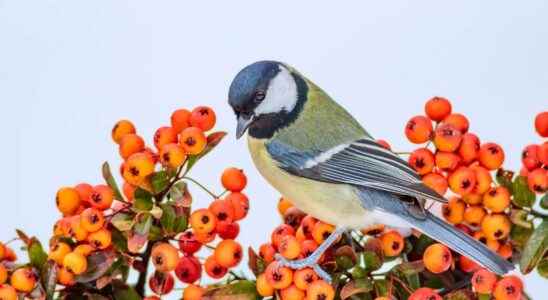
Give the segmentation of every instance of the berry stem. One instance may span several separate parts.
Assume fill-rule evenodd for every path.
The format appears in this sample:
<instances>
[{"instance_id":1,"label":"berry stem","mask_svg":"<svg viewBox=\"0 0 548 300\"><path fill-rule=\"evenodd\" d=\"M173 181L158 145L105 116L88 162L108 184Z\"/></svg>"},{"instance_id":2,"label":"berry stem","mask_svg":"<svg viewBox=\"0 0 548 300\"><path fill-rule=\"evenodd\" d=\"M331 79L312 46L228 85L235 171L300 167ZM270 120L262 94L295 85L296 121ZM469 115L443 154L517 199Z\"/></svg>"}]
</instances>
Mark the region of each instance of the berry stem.
<instances>
[{"instance_id":1,"label":"berry stem","mask_svg":"<svg viewBox=\"0 0 548 300\"><path fill-rule=\"evenodd\" d=\"M186 176L182 177L183 180L187 180L192 182L198 186L203 190L213 197L215 199L219 198L219 196L218 196L211 191L207 188L201 184L196 180L190 177Z\"/></svg>"}]
</instances>

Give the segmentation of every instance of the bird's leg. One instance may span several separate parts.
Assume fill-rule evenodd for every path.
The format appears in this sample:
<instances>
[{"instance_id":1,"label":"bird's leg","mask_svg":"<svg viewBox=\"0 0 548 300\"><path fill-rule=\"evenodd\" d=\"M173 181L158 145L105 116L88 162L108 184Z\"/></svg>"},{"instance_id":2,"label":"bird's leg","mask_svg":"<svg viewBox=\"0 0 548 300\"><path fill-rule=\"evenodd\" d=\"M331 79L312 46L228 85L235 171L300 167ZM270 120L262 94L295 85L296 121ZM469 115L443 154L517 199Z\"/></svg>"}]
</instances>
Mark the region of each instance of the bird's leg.
<instances>
[{"instance_id":1,"label":"bird's leg","mask_svg":"<svg viewBox=\"0 0 548 300\"><path fill-rule=\"evenodd\" d=\"M319 260L323 254L346 230L346 228L339 227L333 232L330 235L311 255L303 259L293 260L288 260L280 255L281 254L276 254L276 261L282 266L288 267L292 269L302 269L308 267L313 268L316 273L323 279L328 282L331 282L331 278L329 274L320 268L318 264Z\"/></svg>"}]
</instances>

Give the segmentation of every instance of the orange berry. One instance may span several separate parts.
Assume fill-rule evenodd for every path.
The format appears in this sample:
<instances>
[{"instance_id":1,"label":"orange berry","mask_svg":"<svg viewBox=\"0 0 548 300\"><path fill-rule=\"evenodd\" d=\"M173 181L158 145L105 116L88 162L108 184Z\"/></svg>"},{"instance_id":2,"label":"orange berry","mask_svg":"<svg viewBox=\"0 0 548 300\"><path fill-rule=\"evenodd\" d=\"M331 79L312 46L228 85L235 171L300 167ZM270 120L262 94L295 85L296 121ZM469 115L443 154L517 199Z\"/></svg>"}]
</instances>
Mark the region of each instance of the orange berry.
<instances>
[{"instance_id":1,"label":"orange berry","mask_svg":"<svg viewBox=\"0 0 548 300\"><path fill-rule=\"evenodd\" d=\"M18 298L17 291L11 286L7 284L0 284L0 299L5 300L17 300Z\"/></svg>"},{"instance_id":2,"label":"orange berry","mask_svg":"<svg viewBox=\"0 0 548 300\"><path fill-rule=\"evenodd\" d=\"M300 289L306 291L310 284L314 282L319 279L319 277L313 269L309 268L304 268L302 269L296 270L294 274L293 279L295 286Z\"/></svg>"},{"instance_id":3,"label":"orange berry","mask_svg":"<svg viewBox=\"0 0 548 300\"><path fill-rule=\"evenodd\" d=\"M131 184L137 186L143 183L146 177L150 175L154 172L155 164L153 160L148 154L142 153L136 153L130 156L127 160L124 166L123 171L123 176L126 181Z\"/></svg>"},{"instance_id":4,"label":"orange berry","mask_svg":"<svg viewBox=\"0 0 548 300\"><path fill-rule=\"evenodd\" d=\"M136 130L132 122L128 120L121 120L116 123L112 129L111 136L115 143L120 144L121 141L124 136L130 134L135 134Z\"/></svg>"},{"instance_id":5,"label":"orange berry","mask_svg":"<svg viewBox=\"0 0 548 300\"><path fill-rule=\"evenodd\" d=\"M173 129L172 127L164 126L159 128L158 128L155 133L153 139L156 149L161 150L164 145L173 143L177 143L178 137L178 132Z\"/></svg>"},{"instance_id":6,"label":"orange berry","mask_svg":"<svg viewBox=\"0 0 548 300\"><path fill-rule=\"evenodd\" d=\"M175 143L172 143L163 145L161 149L159 154L160 160L163 165L173 169L180 167L185 161L187 157L186 153L180 145Z\"/></svg>"},{"instance_id":7,"label":"orange berry","mask_svg":"<svg viewBox=\"0 0 548 300\"><path fill-rule=\"evenodd\" d=\"M155 267L156 271L161 272L170 272L176 269L179 259L179 255L177 250L174 246L166 242L156 244L152 250L151 255L151 260Z\"/></svg>"},{"instance_id":8,"label":"orange berry","mask_svg":"<svg viewBox=\"0 0 548 300\"><path fill-rule=\"evenodd\" d=\"M464 163L470 163L477 159L479 154L480 144L480 140L475 134L471 133L467 133L463 135L461 144L458 150L458 153L462 159Z\"/></svg>"},{"instance_id":9,"label":"orange berry","mask_svg":"<svg viewBox=\"0 0 548 300\"><path fill-rule=\"evenodd\" d=\"M191 214L190 219L190 223L196 234L197 233L207 233L215 231L217 221L215 216L212 212L207 209L198 209Z\"/></svg>"},{"instance_id":10,"label":"orange berry","mask_svg":"<svg viewBox=\"0 0 548 300\"><path fill-rule=\"evenodd\" d=\"M79 253L73 252L71 252L66 255L63 260L63 267L67 270L75 275L77 275L81 274L87 270L87 261L86 257Z\"/></svg>"},{"instance_id":11,"label":"orange berry","mask_svg":"<svg viewBox=\"0 0 548 300\"><path fill-rule=\"evenodd\" d=\"M122 190L123 190L124 195L129 202L133 202L134 198L134 193L136 189L137 188L133 185L127 182L124 182Z\"/></svg>"},{"instance_id":12,"label":"orange berry","mask_svg":"<svg viewBox=\"0 0 548 300\"><path fill-rule=\"evenodd\" d=\"M466 206L466 205L463 201L456 197L452 197L447 204L444 204L442 208L442 212L444 217L449 223L454 224L458 224L462 222L464 218L464 213Z\"/></svg>"},{"instance_id":13,"label":"orange berry","mask_svg":"<svg viewBox=\"0 0 548 300\"><path fill-rule=\"evenodd\" d=\"M35 274L32 268L28 267L24 267L15 270L11 275L10 279L10 283L12 287L16 289L17 291L26 293L31 292L34 288L36 284L37 280L37 274Z\"/></svg>"},{"instance_id":14,"label":"orange berry","mask_svg":"<svg viewBox=\"0 0 548 300\"><path fill-rule=\"evenodd\" d=\"M180 135L180 139L179 143L186 153L193 155L197 155L203 151L207 143L207 139L202 130L196 127L188 127L182 131Z\"/></svg>"},{"instance_id":15,"label":"orange berry","mask_svg":"<svg viewBox=\"0 0 548 300\"><path fill-rule=\"evenodd\" d=\"M238 192L233 192L231 193L225 197L225 200L230 202L231 203L234 210L234 214L233 221L238 221L242 219L247 215L249 208L249 201L246 195L242 193Z\"/></svg>"},{"instance_id":16,"label":"orange berry","mask_svg":"<svg viewBox=\"0 0 548 300\"><path fill-rule=\"evenodd\" d=\"M264 243L266 244L262 244L259 248L259 256L267 263L269 263L273 261L275 257L276 251L274 247L269 243Z\"/></svg>"},{"instance_id":17,"label":"orange berry","mask_svg":"<svg viewBox=\"0 0 548 300\"><path fill-rule=\"evenodd\" d=\"M473 193L475 193L481 195L488 191L490 189L492 182L492 177L489 171L485 168L479 165L474 165L469 167L475 172L476 178L476 184L474 188Z\"/></svg>"},{"instance_id":18,"label":"orange berry","mask_svg":"<svg viewBox=\"0 0 548 300\"><path fill-rule=\"evenodd\" d=\"M193 284L189 284L184 288L183 293L183 300L201 300L204 293L205 293L205 289L202 287L198 285Z\"/></svg>"},{"instance_id":19,"label":"orange berry","mask_svg":"<svg viewBox=\"0 0 548 300\"><path fill-rule=\"evenodd\" d=\"M472 193L465 195L462 197L465 203L469 204L470 205L476 205L482 203L483 199L483 198L482 194L477 194L479 193L472 192Z\"/></svg>"},{"instance_id":20,"label":"orange berry","mask_svg":"<svg viewBox=\"0 0 548 300\"><path fill-rule=\"evenodd\" d=\"M316 280L307 287L306 294L306 300L333 300L335 296L335 291L333 287L328 283L323 280Z\"/></svg>"},{"instance_id":21,"label":"orange berry","mask_svg":"<svg viewBox=\"0 0 548 300\"><path fill-rule=\"evenodd\" d=\"M448 180L450 189L457 194L462 195L466 195L472 193L476 184L476 176L475 172L471 169L467 167L460 167L450 175Z\"/></svg>"},{"instance_id":22,"label":"orange berry","mask_svg":"<svg viewBox=\"0 0 548 300\"><path fill-rule=\"evenodd\" d=\"M424 116L415 116L408 121L405 127L405 134L409 141L416 144L420 144L425 142L429 140L432 136L433 130L432 124L430 119Z\"/></svg>"},{"instance_id":23,"label":"orange berry","mask_svg":"<svg viewBox=\"0 0 548 300\"><path fill-rule=\"evenodd\" d=\"M94 188L90 198L91 205L95 208L100 210L104 210L108 208L111 206L114 199L114 193L112 189L107 185L96 185Z\"/></svg>"},{"instance_id":24,"label":"orange berry","mask_svg":"<svg viewBox=\"0 0 548 300\"><path fill-rule=\"evenodd\" d=\"M301 251L300 258L305 258L311 255L319 246L314 240L307 240L309 239L302 241L300 244Z\"/></svg>"},{"instance_id":25,"label":"orange berry","mask_svg":"<svg viewBox=\"0 0 548 300\"><path fill-rule=\"evenodd\" d=\"M171 127L178 133L179 133L184 129L188 127L190 127L189 118L190 120L190 114L191 114L188 110L184 109L179 109L175 111L174 111L171 116L170 118L171 122Z\"/></svg>"},{"instance_id":26,"label":"orange berry","mask_svg":"<svg viewBox=\"0 0 548 300\"><path fill-rule=\"evenodd\" d=\"M88 235L87 240L90 245L96 249L104 249L108 248L111 244L112 243L112 239L111 232L105 228L103 228L99 230Z\"/></svg>"},{"instance_id":27,"label":"orange berry","mask_svg":"<svg viewBox=\"0 0 548 300\"><path fill-rule=\"evenodd\" d=\"M495 274L483 268L476 271L473 275L471 281L474 292L481 294L491 294L496 282L497 282L497 278Z\"/></svg>"},{"instance_id":28,"label":"orange berry","mask_svg":"<svg viewBox=\"0 0 548 300\"><path fill-rule=\"evenodd\" d=\"M481 164L489 170L494 170L499 168L503 164L505 156L503 149L497 144L493 143L486 143L481 146L479 152L479 160Z\"/></svg>"},{"instance_id":29,"label":"orange berry","mask_svg":"<svg viewBox=\"0 0 548 300\"><path fill-rule=\"evenodd\" d=\"M423 262L426 268L431 272L436 274L444 272L449 269L453 262L451 252L445 245L439 243L435 243L427 247L423 255Z\"/></svg>"},{"instance_id":30,"label":"orange berry","mask_svg":"<svg viewBox=\"0 0 548 300\"><path fill-rule=\"evenodd\" d=\"M504 214L491 214L484 217L481 223L481 229L488 239L496 240L500 240L505 238L509 235L511 227L511 223L508 217Z\"/></svg>"},{"instance_id":31,"label":"orange berry","mask_svg":"<svg viewBox=\"0 0 548 300\"><path fill-rule=\"evenodd\" d=\"M445 177L437 173L429 173L422 178L423 183L430 188L435 191L440 195L443 196L447 191L448 187L448 183Z\"/></svg>"},{"instance_id":32,"label":"orange berry","mask_svg":"<svg viewBox=\"0 0 548 300\"><path fill-rule=\"evenodd\" d=\"M434 166L434 160L435 162L434 156L431 151L426 148L420 148L413 151L410 155L408 161L409 165L420 175L424 175L429 173L433 170Z\"/></svg>"},{"instance_id":33,"label":"orange berry","mask_svg":"<svg viewBox=\"0 0 548 300\"><path fill-rule=\"evenodd\" d=\"M292 207L294 207L293 206L292 202L288 199L283 197L280 197L280 198L277 205L277 209L279 213L279 214L283 216L287 210L288 209Z\"/></svg>"},{"instance_id":34,"label":"orange berry","mask_svg":"<svg viewBox=\"0 0 548 300\"><path fill-rule=\"evenodd\" d=\"M87 257L90 254L96 250L90 245L88 244L80 244L74 248L73 252L79 253Z\"/></svg>"},{"instance_id":35,"label":"orange berry","mask_svg":"<svg viewBox=\"0 0 548 300\"><path fill-rule=\"evenodd\" d=\"M464 216L464 221L468 224L475 227L480 226L481 223L486 215L486 211L485 210L482 206L476 205L470 205L465 209Z\"/></svg>"},{"instance_id":36,"label":"orange berry","mask_svg":"<svg viewBox=\"0 0 548 300\"><path fill-rule=\"evenodd\" d=\"M301 300L305 298L305 291L302 290L298 288L293 284L288 287L284 289L282 289L280 293L281 297L282 300Z\"/></svg>"},{"instance_id":37,"label":"orange berry","mask_svg":"<svg viewBox=\"0 0 548 300\"><path fill-rule=\"evenodd\" d=\"M234 221L234 208L231 201L227 201L226 199L216 199L209 205L208 210L215 215L217 222L217 227L221 223L230 223Z\"/></svg>"},{"instance_id":38,"label":"orange berry","mask_svg":"<svg viewBox=\"0 0 548 300\"><path fill-rule=\"evenodd\" d=\"M66 286L70 286L76 284L74 276L75 277L73 273L65 268L59 268L57 274L57 280L59 284Z\"/></svg>"},{"instance_id":39,"label":"orange berry","mask_svg":"<svg viewBox=\"0 0 548 300\"><path fill-rule=\"evenodd\" d=\"M462 133L454 126L450 124L446 123L441 123L436 129L434 133L434 138L433 140L436 147L439 151L452 152L456 151L459 147L461 143L462 139Z\"/></svg>"},{"instance_id":40,"label":"orange berry","mask_svg":"<svg viewBox=\"0 0 548 300\"><path fill-rule=\"evenodd\" d=\"M48 258L54 261L58 264L61 265L65 256L72 251L71 247L67 244L63 242L56 242L50 247L50 251L48 255Z\"/></svg>"},{"instance_id":41,"label":"orange berry","mask_svg":"<svg viewBox=\"0 0 548 300\"><path fill-rule=\"evenodd\" d=\"M435 163L438 168L439 169L443 171L450 172L456 169L459 165L461 160L460 156L452 152L448 152L438 151L435 155Z\"/></svg>"},{"instance_id":42,"label":"orange berry","mask_svg":"<svg viewBox=\"0 0 548 300\"><path fill-rule=\"evenodd\" d=\"M375 236L380 234L384 231L385 227L385 225L383 224L374 224L365 228L360 229L361 233L365 235Z\"/></svg>"},{"instance_id":43,"label":"orange berry","mask_svg":"<svg viewBox=\"0 0 548 300\"><path fill-rule=\"evenodd\" d=\"M216 235L216 232L214 231L210 232L195 232L194 234L197 241L202 244L207 244L211 242L215 239Z\"/></svg>"},{"instance_id":44,"label":"orange berry","mask_svg":"<svg viewBox=\"0 0 548 300\"><path fill-rule=\"evenodd\" d=\"M57 207L61 213L65 216L69 216L74 214L80 206L81 200L78 193L76 189L69 187L62 187L57 191L56 198L56 203Z\"/></svg>"},{"instance_id":45,"label":"orange berry","mask_svg":"<svg viewBox=\"0 0 548 300\"><path fill-rule=\"evenodd\" d=\"M497 251L498 254L505 259L509 259L512 257L513 251L512 245L509 243L505 243L500 246Z\"/></svg>"},{"instance_id":46,"label":"orange berry","mask_svg":"<svg viewBox=\"0 0 548 300\"><path fill-rule=\"evenodd\" d=\"M499 300L517 300L522 299L522 295L523 285L520 279L517 276L511 275L503 278L496 283L494 289L493 293L494 299Z\"/></svg>"},{"instance_id":47,"label":"orange berry","mask_svg":"<svg viewBox=\"0 0 548 300\"><path fill-rule=\"evenodd\" d=\"M5 251L4 260L11 262L13 262L17 260L17 256L14 251L10 248L9 247L5 247Z\"/></svg>"},{"instance_id":48,"label":"orange berry","mask_svg":"<svg viewBox=\"0 0 548 300\"><path fill-rule=\"evenodd\" d=\"M81 217L82 216L78 215L70 218L70 227L69 234L78 241L82 241L86 240L89 234L89 232L82 226Z\"/></svg>"},{"instance_id":49,"label":"orange berry","mask_svg":"<svg viewBox=\"0 0 548 300\"><path fill-rule=\"evenodd\" d=\"M539 149L537 155L539 159L539 160L544 166L548 166L548 141L540 145L539 144Z\"/></svg>"},{"instance_id":50,"label":"orange berry","mask_svg":"<svg viewBox=\"0 0 548 300\"><path fill-rule=\"evenodd\" d=\"M405 244L404 240L400 233L394 230L390 230L383 233L379 238L381 242L384 255L390 257L397 256L403 251Z\"/></svg>"},{"instance_id":51,"label":"orange berry","mask_svg":"<svg viewBox=\"0 0 548 300\"><path fill-rule=\"evenodd\" d=\"M243 171L243 170L231 167L224 170L221 176L221 182L224 188L232 192L238 192L242 191L245 187L247 183L247 178Z\"/></svg>"},{"instance_id":52,"label":"orange berry","mask_svg":"<svg viewBox=\"0 0 548 300\"><path fill-rule=\"evenodd\" d=\"M122 158L126 159L133 154L136 153L143 151L145 148L145 144L143 139L139 136L135 134L126 134L128 135L124 135L119 144L119 153Z\"/></svg>"},{"instance_id":53,"label":"orange berry","mask_svg":"<svg viewBox=\"0 0 548 300\"><path fill-rule=\"evenodd\" d=\"M315 224L319 221L310 215L308 215L304 217L301 222L301 226L303 230L304 235L308 238L312 238L312 231L315 225Z\"/></svg>"},{"instance_id":54,"label":"orange berry","mask_svg":"<svg viewBox=\"0 0 548 300\"><path fill-rule=\"evenodd\" d=\"M389 143L385 140L381 139L378 139L376 140L377 144L378 144L384 148L388 150L391 150L391 147Z\"/></svg>"},{"instance_id":55,"label":"orange berry","mask_svg":"<svg viewBox=\"0 0 548 300\"><path fill-rule=\"evenodd\" d=\"M239 264L243 256L243 251L241 245L235 241L230 239L227 239L220 242L217 246L214 252L215 260L222 266L227 268L231 268Z\"/></svg>"},{"instance_id":56,"label":"orange berry","mask_svg":"<svg viewBox=\"0 0 548 300\"><path fill-rule=\"evenodd\" d=\"M425 287L423 287L416 290L409 296L408 300L442 300L442 297L433 290L433 289Z\"/></svg>"},{"instance_id":57,"label":"orange berry","mask_svg":"<svg viewBox=\"0 0 548 300\"><path fill-rule=\"evenodd\" d=\"M538 134L542 137L548 137L548 111L546 111L539 113L535 118L535 128Z\"/></svg>"},{"instance_id":58,"label":"orange berry","mask_svg":"<svg viewBox=\"0 0 548 300\"><path fill-rule=\"evenodd\" d=\"M278 250L282 256L290 260L295 259L301 254L301 250L300 243L296 238L295 236L291 235L287 235L282 237L280 243L278 247Z\"/></svg>"},{"instance_id":59,"label":"orange berry","mask_svg":"<svg viewBox=\"0 0 548 300\"><path fill-rule=\"evenodd\" d=\"M89 205L90 198L93 191L93 187L89 184L85 183L81 183L77 185L74 188L77 192L79 195L79 199L80 197L81 204Z\"/></svg>"},{"instance_id":60,"label":"orange berry","mask_svg":"<svg viewBox=\"0 0 548 300\"><path fill-rule=\"evenodd\" d=\"M469 273L473 272L481 268L481 266L477 264L477 263L465 256L460 256L459 261L459 268L463 271Z\"/></svg>"},{"instance_id":61,"label":"orange berry","mask_svg":"<svg viewBox=\"0 0 548 300\"><path fill-rule=\"evenodd\" d=\"M102 211L98 210L94 208L88 208L82 212L81 217L81 225L86 231L90 232L94 232L100 229L104 226L105 222L105 220Z\"/></svg>"},{"instance_id":62,"label":"orange berry","mask_svg":"<svg viewBox=\"0 0 548 300\"><path fill-rule=\"evenodd\" d=\"M8 278L8 274L6 269L4 265L0 263L0 285L6 282Z\"/></svg>"},{"instance_id":63,"label":"orange berry","mask_svg":"<svg viewBox=\"0 0 548 300\"><path fill-rule=\"evenodd\" d=\"M281 224L272 231L271 238L271 242L273 246L277 249L279 246L281 242L282 237L288 235L292 235L296 234L294 228L289 225L285 224Z\"/></svg>"},{"instance_id":64,"label":"orange berry","mask_svg":"<svg viewBox=\"0 0 548 300\"><path fill-rule=\"evenodd\" d=\"M493 251L495 252L499 249L500 245L500 243L496 240L488 239L482 231L478 231L473 234L473 236L474 238L484 244Z\"/></svg>"},{"instance_id":65,"label":"orange berry","mask_svg":"<svg viewBox=\"0 0 548 300\"><path fill-rule=\"evenodd\" d=\"M483 199L483 205L492 212L497 213L502 212L510 206L510 199L511 195L509 191L504 187L500 186L498 187L494 187L490 189L484 194Z\"/></svg>"},{"instance_id":66,"label":"orange berry","mask_svg":"<svg viewBox=\"0 0 548 300\"><path fill-rule=\"evenodd\" d=\"M213 128L216 122L216 116L213 110L206 106L200 106L193 109L191 113L189 121L191 126L197 127L204 131L207 131Z\"/></svg>"},{"instance_id":67,"label":"orange berry","mask_svg":"<svg viewBox=\"0 0 548 300\"><path fill-rule=\"evenodd\" d=\"M548 186L548 171L542 168L538 168L528 173L527 180L527 181L529 189L534 192L539 194L543 193L547 190Z\"/></svg>"},{"instance_id":68,"label":"orange berry","mask_svg":"<svg viewBox=\"0 0 548 300\"><path fill-rule=\"evenodd\" d=\"M447 98L441 97L436 96L427 101L425 105L425 112L428 117L433 120L437 122L441 121L447 117L451 112L452 108L451 104Z\"/></svg>"},{"instance_id":69,"label":"orange berry","mask_svg":"<svg viewBox=\"0 0 548 300\"><path fill-rule=\"evenodd\" d=\"M280 266L278 262L273 262L268 265L265 271L266 281L275 289L283 289L288 287L292 284L293 278L293 271L286 267Z\"/></svg>"},{"instance_id":70,"label":"orange berry","mask_svg":"<svg viewBox=\"0 0 548 300\"><path fill-rule=\"evenodd\" d=\"M268 282L264 273L261 273L257 278L256 285L256 289L259 295L263 297L269 297L273 295L274 293L274 289Z\"/></svg>"},{"instance_id":71,"label":"orange berry","mask_svg":"<svg viewBox=\"0 0 548 300\"><path fill-rule=\"evenodd\" d=\"M453 126L457 129L463 134L467 132L469 128L469 122L467 118L463 115L458 113L453 113L444 118L443 123L452 125Z\"/></svg>"},{"instance_id":72,"label":"orange berry","mask_svg":"<svg viewBox=\"0 0 548 300\"><path fill-rule=\"evenodd\" d=\"M70 221L68 217L66 217L57 221L54 225L54 235L57 236L69 236L70 234Z\"/></svg>"},{"instance_id":73,"label":"orange berry","mask_svg":"<svg viewBox=\"0 0 548 300\"><path fill-rule=\"evenodd\" d=\"M148 156L152 161L155 165L159 160L159 154L157 153L149 147L145 147L145 149L140 153L143 153Z\"/></svg>"},{"instance_id":74,"label":"orange berry","mask_svg":"<svg viewBox=\"0 0 548 300\"><path fill-rule=\"evenodd\" d=\"M540 145L532 144L527 146L526 146L522 152L522 153L521 157L523 166L529 170L529 171L535 169L539 167L541 167L542 163L539 158Z\"/></svg>"},{"instance_id":75,"label":"orange berry","mask_svg":"<svg viewBox=\"0 0 548 300\"><path fill-rule=\"evenodd\" d=\"M331 234L335 229L336 228L332 225L319 221L314 225L312 232L312 236L315 242L319 244L322 244Z\"/></svg>"},{"instance_id":76,"label":"orange berry","mask_svg":"<svg viewBox=\"0 0 548 300\"><path fill-rule=\"evenodd\" d=\"M228 271L228 269L217 262L214 255L210 255L206 260L204 264L204 267L206 272L211 278L218 279L224 277Z\"/></svg>"}]
</instances>

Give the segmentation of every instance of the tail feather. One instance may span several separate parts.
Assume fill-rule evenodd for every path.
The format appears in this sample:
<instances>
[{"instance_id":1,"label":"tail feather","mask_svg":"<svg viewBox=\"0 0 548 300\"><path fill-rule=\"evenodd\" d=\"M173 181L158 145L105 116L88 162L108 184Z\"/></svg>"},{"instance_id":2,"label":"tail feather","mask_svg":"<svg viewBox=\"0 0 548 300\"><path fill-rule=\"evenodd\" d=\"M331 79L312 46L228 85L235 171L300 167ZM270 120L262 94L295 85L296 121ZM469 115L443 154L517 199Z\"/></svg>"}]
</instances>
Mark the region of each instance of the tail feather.
<instances>
[{"instance_id":1,"label":"tail feather","mask_svg":"<svg viewBox=\"0 0 548 300\"><path fill-rule=\"evenodd\" d=\"M461 231L427 211L427 218L420 220L415 219L407 221L412 225L432 238L446 245L458 253L471 259L495 273L502 275L514 269L514 265L507 261L484 245L467 234ZM414 217L406 215L405 219Z\"/></svg>"}]
</instances>

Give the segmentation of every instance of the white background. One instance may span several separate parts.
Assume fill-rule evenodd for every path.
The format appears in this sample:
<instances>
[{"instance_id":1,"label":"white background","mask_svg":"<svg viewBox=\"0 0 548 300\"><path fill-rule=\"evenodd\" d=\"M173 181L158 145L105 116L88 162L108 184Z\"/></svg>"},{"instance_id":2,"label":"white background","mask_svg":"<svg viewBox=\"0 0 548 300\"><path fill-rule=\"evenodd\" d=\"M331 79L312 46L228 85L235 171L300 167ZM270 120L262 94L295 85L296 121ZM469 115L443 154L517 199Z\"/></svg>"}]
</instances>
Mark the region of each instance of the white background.
<instances>
[{"instance_id":1,"label":"white background","mask_svg":"<svg viewBox=\"0 0 548 300\"><path fill-rule=\"evenodd\" d=\"M397 151L412 149L403 136L403 126L408 118L421 112L425 100L434 95L443 95L452 100L455 111L465 113L471 121L471 130L485 140L501 143L507 154L506 167L519 168L519 153L526 144L541 141L532 128L535 113L547 109L548 83L548 8L545 1L512 2L508 1L391 1L387 3L325 5L316 1L239 2L229 1L196 4L180 1L0 1L0 166L1 208L0 215L0 241L14 237L14 228L21 228L47 241L53 223L58 216L54 203L54 193L59 186L86 182L101 183L99 167L107 159L114 167L119 164L117 149L110 139L110 128L120 118L130 118L150 143L155 128L169 123L169 114L176 108L208 104L218 112L218 128L229 130L230 135L219 149L202 162L192 175L220 191L218 176L225 166L234 165L245 169L249 177L252 211L242 223L241 243L257 246L268 239L270 230L280 222L273 213L278 195L258 174L252 165L243 142L234 140L235 120L226 103L228 85L236 72L249 63L262 59L278 59L293 65L322 87L355 115L374 136L389 140ZM534 299L541 299L547 283L534 275L527 278L527 289ZM198 206L205 206L209 199L195 189Z\"/></svg>"}]
</instances>

